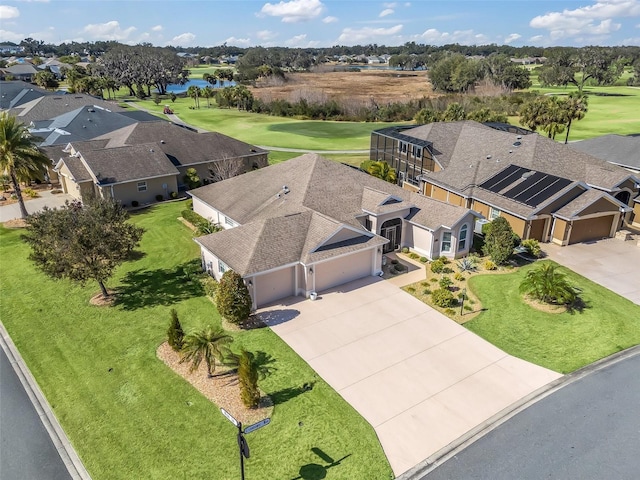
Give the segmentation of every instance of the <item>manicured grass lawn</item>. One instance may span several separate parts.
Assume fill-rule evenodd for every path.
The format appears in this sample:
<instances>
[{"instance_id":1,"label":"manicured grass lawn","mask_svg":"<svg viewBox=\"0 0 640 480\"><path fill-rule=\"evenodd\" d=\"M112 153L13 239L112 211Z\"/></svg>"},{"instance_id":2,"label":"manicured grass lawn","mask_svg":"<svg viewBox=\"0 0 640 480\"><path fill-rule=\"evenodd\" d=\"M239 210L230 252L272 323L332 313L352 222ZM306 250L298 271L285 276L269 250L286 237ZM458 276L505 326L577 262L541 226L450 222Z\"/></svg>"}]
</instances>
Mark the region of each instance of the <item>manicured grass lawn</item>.
<instances>
[{"instance_id":1,"label":"manicured grass lawn","mask_svg":"<svg viewBox=\"0 0 640 480\"><path fill-rule=\"evenodd\" d=\"M485 311L465 325L470 330L512 355L559 372L568 373L623 349L640 344L640 307L633 303L573 272L561 267L561 271L565 273L572 284L582 289L581 297L589 306L581 313L545 313L528 305L518 291L519 285L526 272L540 263L538 262L508 274L478 275L469 279L468 286L480 300Z\"/></svg>"},{"instance_id":2,"label":"manicured grass lawn","mask_svg":"<svg viewBox=\"0 0 640 480\"><path fill-rule=\"evenodd\" d=\"M208 324L220 325L220 318L191 272L199 270L199 251L188 229L176 220L185 205L184 201L156 206L134 216L132 221L146 229L140 250L143 256L122 266L108 286L121 292L119 304L113 307L91 307L87 301L99 288L93 283L83 288L65 281L53 281L36 271L27 259L28 248L20 239L21 232L0 227L0 256L2 263L0 316L94 480L135 478L158 479L239 478L238 453L234 427L221 415L218 408L156 358L155 349L164 340L172 308L176 308L185 330ZM304 362L268 328L234 333L233 347L265 352L275 358L277 371L260 384L276 403L271 425L247 436L252 456L246 463L247 479L298 479L301 466L326 463L311 450L316 447L335 459L346 457L340 465L327 469L327 478L390 479L393 475L372 428ZM316 382L312 391L302 391L302 384Z\"/></svg>"},{"instance_id":3,"label":"manicured grass lawn","mask_svg":"<svg viewBox=\"0 0 640 480\"><path fill-rule=\"evenodd\" d=\"M205 98L200 100L201 109L189 109L195 104L191 98L178 98L174 103L163 100L158 106L151 100L140 101L140 106L160 113L165 104L169 104L174 111L184 122L209 130L221 133L255 145L259 145L316 150L348 150L369 149L370 137L373 130L390 126L385 123L345 122L302 120L258 114L232 109L217 108L214 101L209 109Z\"/></svg>"}]
</instances>

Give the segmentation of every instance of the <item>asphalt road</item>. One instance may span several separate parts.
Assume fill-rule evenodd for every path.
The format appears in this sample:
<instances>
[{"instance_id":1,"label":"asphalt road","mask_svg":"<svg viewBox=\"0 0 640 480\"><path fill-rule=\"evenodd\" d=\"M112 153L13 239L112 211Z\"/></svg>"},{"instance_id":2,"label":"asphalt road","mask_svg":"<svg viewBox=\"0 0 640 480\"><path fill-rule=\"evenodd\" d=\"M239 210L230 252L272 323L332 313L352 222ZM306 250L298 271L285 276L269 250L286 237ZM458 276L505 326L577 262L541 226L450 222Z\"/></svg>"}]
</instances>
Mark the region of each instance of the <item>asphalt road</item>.
<instances>
[{"instance_id":1,"label":"asphalt road","mask_svg":"<svg viewBox=\"0 0 640 480\"><path fill-rule=\"evenodd\" d=\"M70 480L71 478L26 392L2 348L0 348L0 480Z\"/></svg>"},{"instance_id":2,"label":"asphalt road","mask_svg":"<svg viewBox=\"0 0 640 480\"><path fill-rule=\"evenodd\" d=\"M590 374L566 386L515 416L425 476L421 480L468 479L507 480L574 479L587 480L594 479L637 480L640 476L640 353Z\"/></svg>"}]
</instances>

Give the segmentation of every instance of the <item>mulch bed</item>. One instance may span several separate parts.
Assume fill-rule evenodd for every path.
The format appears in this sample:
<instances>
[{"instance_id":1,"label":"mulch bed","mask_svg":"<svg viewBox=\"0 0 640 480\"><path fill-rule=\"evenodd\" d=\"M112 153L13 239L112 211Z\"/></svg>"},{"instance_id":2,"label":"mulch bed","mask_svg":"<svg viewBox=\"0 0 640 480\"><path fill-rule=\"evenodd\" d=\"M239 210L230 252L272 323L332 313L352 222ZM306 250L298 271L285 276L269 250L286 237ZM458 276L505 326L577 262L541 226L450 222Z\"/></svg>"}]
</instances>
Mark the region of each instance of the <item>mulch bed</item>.
<instances>
[{"instance_id":1,"label":"mulch bed","mask_svg":"<svg viewBox=\"0 0 640 480\"><path fill-rule=\"evenodd\" d=\"M241 401L240 388L237 376L234 372L225 372L224 368L218 367L211 378L208 377L206 365L204 360L196 371L190 373L190 363L180 363L180 354L172 349L166 341L157 348L156 356L175 372L186 380L208 399L231 414L236 419L246 425L252 424L265 418L271 417L273 410L273 404L269 396L263 395L259 407L255 409L247 409Z\"/></svg>"}]
</instances>

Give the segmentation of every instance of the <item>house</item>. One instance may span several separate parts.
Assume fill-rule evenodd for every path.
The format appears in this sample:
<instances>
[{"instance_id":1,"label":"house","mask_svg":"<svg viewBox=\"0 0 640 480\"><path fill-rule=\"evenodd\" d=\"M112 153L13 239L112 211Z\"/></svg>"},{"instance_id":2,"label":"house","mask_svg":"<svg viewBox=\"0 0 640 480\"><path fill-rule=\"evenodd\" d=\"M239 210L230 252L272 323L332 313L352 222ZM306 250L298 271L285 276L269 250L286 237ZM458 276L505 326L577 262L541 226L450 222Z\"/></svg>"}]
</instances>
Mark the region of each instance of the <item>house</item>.
<instances>
[{"instance_id":1,"label":"house","mask_svg":"<svg viewBox=\"0 0 640 480\"><path fill-rule=\"evenodd\" d=\"M51 95L53 93L24 81L6 81L2 80L0 83L0 111L13 109L24 103L27 103L47 95ZM13 111L12 114L17 115Z\"/></svg>"},{"instance_id":2,"label":"house","mask_svg":"<svg viewBox=\"0 0 640 480\"><path fill-rule=\"evenodd\" d=\"M516 234L525 239L531 238L563 245L614 236L624 219L629 219L640 190L640 178L629 171L531 132L484 125L473 121L435 123L414 127L380 129L372 133L370 159L386 161L398 171L400 182L406 188L433 198L474 210L490 220L502 216L508 220Z\"/></svg>"},{"instance_id":3,"label":"house","mask_svg":"<svg viewBox=\"0 0 640 480\"><path fill-rule=\"evenodd\" d=\"M117 199L126 205L145 204L168 198L175 192L185 189L184 178L187 169L195 168L203 180L212 177L211 170L216 174L216 164L222 164L229 176L236 175L255 168L261 168L267 164L267 152L250 145L214 132L200 134L163 120L152 122L135 122L87 141L77 141L45 147L44 150L54 162L63 191L81 200L94 196ZM98 110L83 115L97 114Z\"/></svg>"},{"instance_id":4,"label":"house","mask_svg":"<svg viewBox=\"0 0 640 480\"><path fill-rule=\"evenodd\" d=\"M17 64L7 67L0 69L0 73L2 74L3 78L10 77L19 80L27 81L28 82L32 81L38 71L32 64L28 63L22 64Z\"/></svg>"},{"instance_id":5,"label":"house","mask_svg":"<svg viewBox=\"0 0 640 480\"><path fill-rule=\"evenodd\" d=\"M466 255L471 248L473 223L479 215L471 210L422 196L376 178L360 171L313 154L306 154L294 159L190 191L195 212L224 227L224 231L197 238L196 242L200 245L203 268L218 280L227 269L232 269L243 277L250 290L254 309L294 294L308 296L313 292L320 292L356 279L381 273L384 254L406 246L429 258L444 256L455 258Z\"/></svg>"},{"instance_id":6,"label":"house","mask_svg":"<svg viewBox=\"0 0 640 480\"><path fill-rule=\"evenodd\" d=\"M628 170L636 176L640 176L640 134L622 135L611 134L570 143L569 147L596 157ZM640 228L640 198L636 197L633 205L634 211L631 217L631 222L633 226Z\"/></svg>"}]
</instances>

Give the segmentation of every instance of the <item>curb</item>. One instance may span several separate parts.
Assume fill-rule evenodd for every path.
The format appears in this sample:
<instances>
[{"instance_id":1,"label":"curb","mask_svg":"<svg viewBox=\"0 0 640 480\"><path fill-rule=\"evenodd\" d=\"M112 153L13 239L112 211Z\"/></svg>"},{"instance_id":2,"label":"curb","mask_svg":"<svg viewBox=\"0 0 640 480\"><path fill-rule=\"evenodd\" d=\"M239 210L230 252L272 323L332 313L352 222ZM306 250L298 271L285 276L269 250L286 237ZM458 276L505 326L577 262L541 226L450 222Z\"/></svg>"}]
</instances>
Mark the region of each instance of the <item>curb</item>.
<instances>
[{"instance_id":1,"label":"curb","mask_svg":"<svg viewBox=\"0 0 640 480\"><path fill-rule=\"evenodd\" d=\"M638 345L613 354L555 380L533 392L491 417L484 422L441 449L404 473L396 477L395 480L419 480L423 477L508 420L532 405L564 387L593 373L622 361L640 354L640 345Z\"/></svg>"},{"instance_id":2,"label":"curb","mask_svg":"<svg viewBox=\"0 0 640 480\"><path fill-rule=\"evenodd\" d=\"M18 351L2 322L0 322L0 346L5 352L36 411L69 473L74 480L91 480L90 476L55 416L50 406Z\"/></svg>"}]
</instances>

